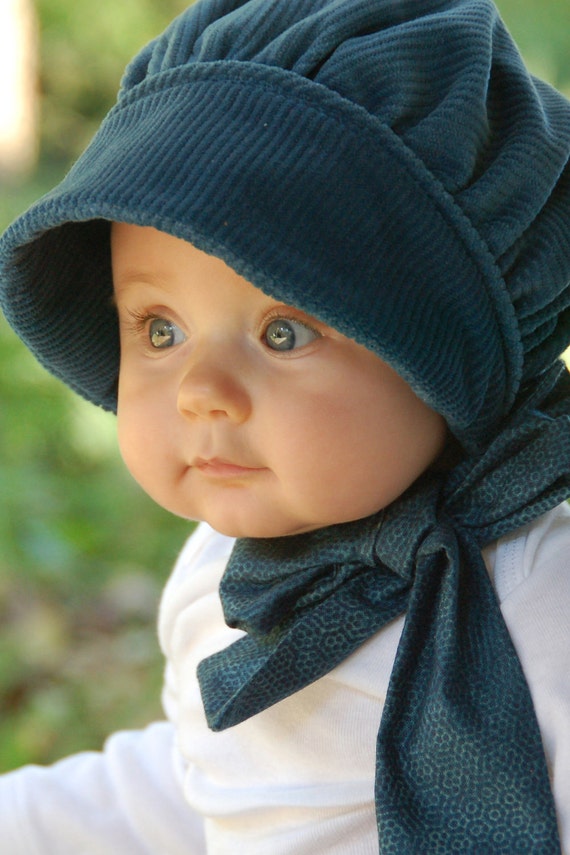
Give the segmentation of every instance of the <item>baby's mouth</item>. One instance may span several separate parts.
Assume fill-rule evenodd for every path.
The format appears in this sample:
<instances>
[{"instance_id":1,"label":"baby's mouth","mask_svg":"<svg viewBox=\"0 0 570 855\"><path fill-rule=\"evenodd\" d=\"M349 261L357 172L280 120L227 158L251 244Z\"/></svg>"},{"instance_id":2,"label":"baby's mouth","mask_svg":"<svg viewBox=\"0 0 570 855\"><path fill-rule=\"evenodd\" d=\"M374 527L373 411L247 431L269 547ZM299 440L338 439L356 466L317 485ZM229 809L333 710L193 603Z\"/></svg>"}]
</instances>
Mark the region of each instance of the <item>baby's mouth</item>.
<instances>
[{"instance_id":1,"label":"baby's mouth","mask_svg":"<svg viewBox=\"0 0 570 855\"><path fill-rule=\"evenodd\" d=\"M204 475L216 478L243 478L264 471L264 467L251 467L242 465L226 459L215 457L210 458L196 458L192 464L192 468L194 468Z\"/></svg>"}]
</instances>

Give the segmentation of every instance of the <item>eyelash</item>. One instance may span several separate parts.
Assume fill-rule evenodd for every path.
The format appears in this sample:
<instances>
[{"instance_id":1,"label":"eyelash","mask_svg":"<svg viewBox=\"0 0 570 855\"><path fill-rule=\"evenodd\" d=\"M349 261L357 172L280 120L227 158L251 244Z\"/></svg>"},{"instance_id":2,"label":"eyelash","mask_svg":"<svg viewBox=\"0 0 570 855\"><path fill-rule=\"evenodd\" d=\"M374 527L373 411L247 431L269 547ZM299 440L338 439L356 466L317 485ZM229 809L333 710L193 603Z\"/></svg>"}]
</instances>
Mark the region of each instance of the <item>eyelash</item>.
<instances>
[{"instance_id":1,"label":"eyelash","mask_svg":"<svg viewBox=\"0 0 570 855\"><path fill-rule=\"evenodd\" d=\"M306 345L290 350L284 350L280 351L270 347L265 338L272 323L276 321L281 321L296 324L302 327L317 338L322 338L322 333L317 329L315 325L308 323L305 316L300 317L296 312L289 307L276 306L264 317L260 329L259 337L262 342L273 354L277 354L281 356L290 357L294 354L296 350L303 350Z\"/></svg>"},{"instance_id":2,"label":"eyelash","mask_svg":"<svg viewBox=\"0 0 570 855\"><path fill-rule=\"evenodd\" d=\"M127 309L128 319L127 326L130 332L139 335L144 332L145 332L150 322L161 317L160 314L143 311L139 311L132 309Z\"/></svg>"},{"instance_id":3,"label":"eyelash","mask_svg":"<svg viewBox=\"0 0 570 855\"><path fill-rule=\"evenodd\" d=\"M306 322L305 317L300 317L289 307L276 306L264 317L260 327L259 338L262 343L270 324L277 320L290 321L301 325L314 334L316 338L322 338L322 333L313 325ZM148 331L149 325L153 320L168 320L168 312L155 312L143 310L127 309L128 320L127 327L131 334L138 336ZM282 351L281 355L288 355L293 351ZM279 351L272 351L278 354Z\"/></svg>"}]
</instances>

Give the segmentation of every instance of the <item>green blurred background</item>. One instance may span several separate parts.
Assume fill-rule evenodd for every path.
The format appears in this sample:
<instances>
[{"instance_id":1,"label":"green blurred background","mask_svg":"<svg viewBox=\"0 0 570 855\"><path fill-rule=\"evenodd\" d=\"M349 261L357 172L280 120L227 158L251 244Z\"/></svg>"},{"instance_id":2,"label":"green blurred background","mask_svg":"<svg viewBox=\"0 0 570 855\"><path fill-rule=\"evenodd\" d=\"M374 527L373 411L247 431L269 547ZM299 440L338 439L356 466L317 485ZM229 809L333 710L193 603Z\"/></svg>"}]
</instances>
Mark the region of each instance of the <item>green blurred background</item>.
<instances>
[{"instance_id":1,"label":"green blurred background","mask_svg":"<svg viewBox=\"0 0 570 855\"><path fill-rule=\"evenodd\" d=\"M116 449L114 419L76 398L37 365L0 319L0 772L31 761L46 763L75 750L99 747L107 734L120 727L139 727L159 715L162 662L155 636L156 611L161 589L190 526L155 507L127 476ZM0 228L58 180L89 139L102 116L112 104L123 68L132 55L186 6L185 0L34 0L38 31L37 68L39 158L36 167L24 176L6 175L0 185ZM570 0L501 0L498 4L531 69L570 95Z\"/></svg>"}]
</instances>

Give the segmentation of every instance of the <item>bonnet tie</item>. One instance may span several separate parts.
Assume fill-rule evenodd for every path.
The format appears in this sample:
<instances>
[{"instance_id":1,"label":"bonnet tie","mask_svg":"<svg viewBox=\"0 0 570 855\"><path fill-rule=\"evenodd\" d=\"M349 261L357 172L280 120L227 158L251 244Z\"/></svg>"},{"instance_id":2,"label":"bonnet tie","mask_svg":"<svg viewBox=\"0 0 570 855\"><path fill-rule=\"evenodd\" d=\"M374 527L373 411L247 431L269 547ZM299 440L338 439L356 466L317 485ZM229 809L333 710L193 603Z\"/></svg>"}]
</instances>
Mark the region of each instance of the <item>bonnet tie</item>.
<instances>
[{"instance_id":1,"label":"bonnet tie","mask_svg":"<svg viewBox=\"0 0 570 855\"><path fill-rule=\"evenodd\" d=\"M570 383L567 374L556 365L518 408L503 431L478 459L465 458L449 475L428 473L387 509L365 519L289 537L237 540L219 589L227 623L248 634L200 663L198 673L209 727L219 731L243 721L327 674L394 617L407 613L393 668L377 740L375 795L380 854L463 852L550 855L561 852L544 751L530 693L481 553L482 546L540 516L567 498L570 481Z\"/></svg>"}]
</instances>

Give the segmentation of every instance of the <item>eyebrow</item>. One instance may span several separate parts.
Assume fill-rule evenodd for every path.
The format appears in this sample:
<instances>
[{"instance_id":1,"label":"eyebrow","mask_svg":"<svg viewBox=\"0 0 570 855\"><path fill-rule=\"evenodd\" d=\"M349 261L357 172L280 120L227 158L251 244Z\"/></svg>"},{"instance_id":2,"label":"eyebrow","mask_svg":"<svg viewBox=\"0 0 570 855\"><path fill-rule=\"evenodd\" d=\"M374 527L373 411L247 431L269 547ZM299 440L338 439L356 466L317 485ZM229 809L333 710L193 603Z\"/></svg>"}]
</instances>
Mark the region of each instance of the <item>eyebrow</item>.
<instances>
[{"instance_id":1,"label":"eyebrow","mask_svg":"<svg viewBox=\"0 0 570 855\"><path fill-rule=\"evenodd\" d=\"M134 268L128 268L117 276L113 276L113 281L114 289L119 289L122 291L127 291L141 285L163 291L169 291L168 277L159 273L152 273Z\"/></svg>"}]
</instances>

